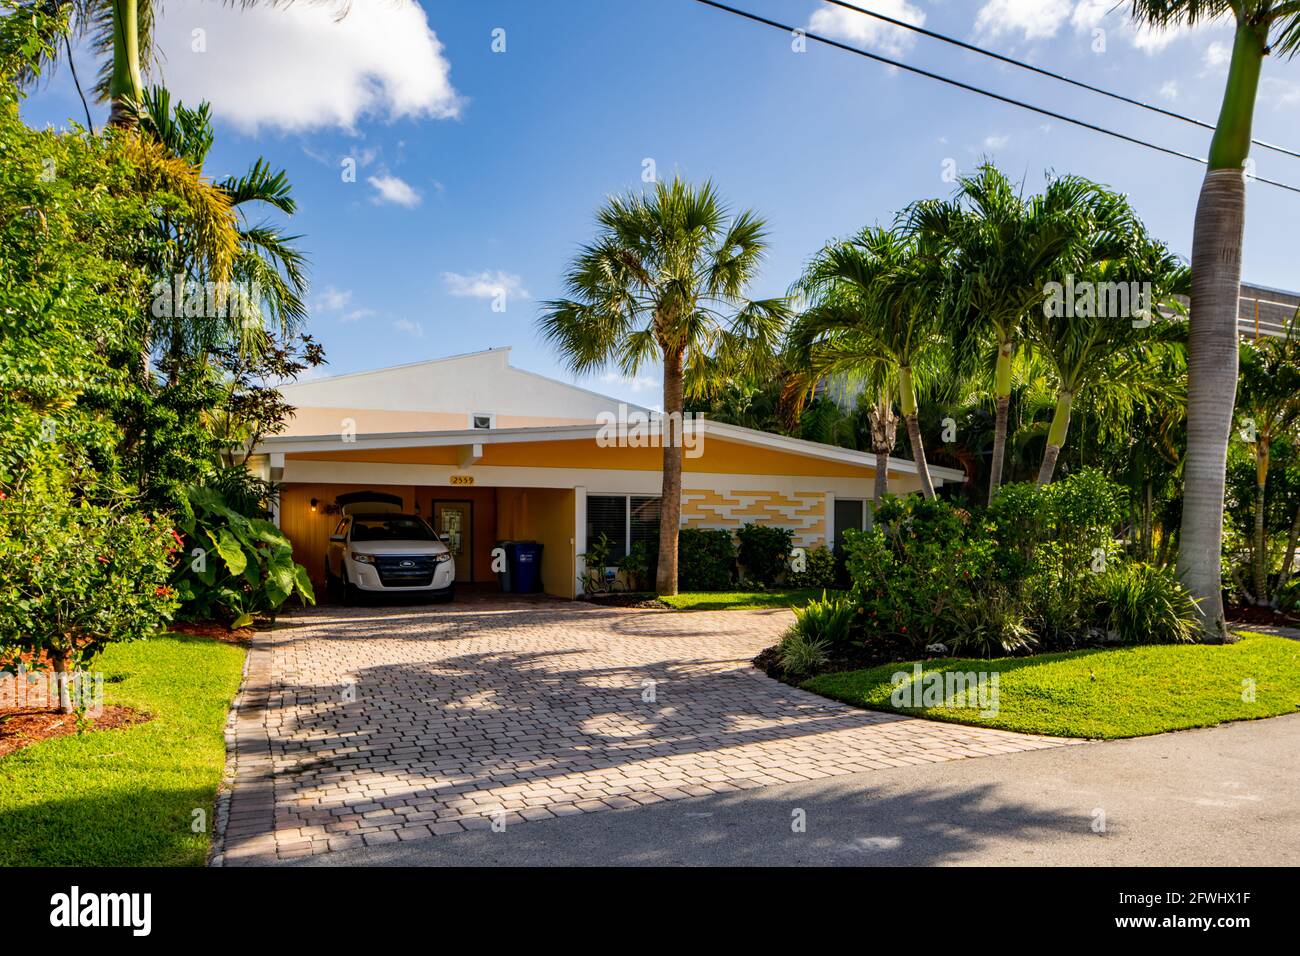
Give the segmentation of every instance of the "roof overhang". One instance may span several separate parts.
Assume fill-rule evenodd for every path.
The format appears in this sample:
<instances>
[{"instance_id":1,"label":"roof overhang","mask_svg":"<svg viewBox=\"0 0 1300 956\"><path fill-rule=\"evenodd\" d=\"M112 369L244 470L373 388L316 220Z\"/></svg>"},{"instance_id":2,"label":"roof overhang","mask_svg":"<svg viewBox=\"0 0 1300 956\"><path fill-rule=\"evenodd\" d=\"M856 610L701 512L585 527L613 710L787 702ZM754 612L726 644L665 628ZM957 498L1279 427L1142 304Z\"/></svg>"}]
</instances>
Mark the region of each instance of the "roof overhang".
<instances>
[{"instance_id":1,"label":"roof overhang","mask_svg":"<svg viewBox=\"0 0 1300 956\"><path fill-rule=\"evenodd\" d=\"M262 441L252 452L256 454L279 455L347 450L368 450L425 447L461 447L472 449L464 457L471 460L481 457L483 445L543 442L596 440L608 426L593 424L471 430L466 429L354 435L344 440L340 433L312 436L273 436ZM797 439L735 425L697 418L684 423L685 432L693 437L703 435L737 443L828 461L874 469L877 461L873 454L807 440ZM966 475L960 470L931 466L930 473L937 482L964 482ZM888 468L893 473L916 475L918 470L913 460L889 457ZM661 431L653 418L647 434L655 437Z\"/></svg>"}]
</instances>

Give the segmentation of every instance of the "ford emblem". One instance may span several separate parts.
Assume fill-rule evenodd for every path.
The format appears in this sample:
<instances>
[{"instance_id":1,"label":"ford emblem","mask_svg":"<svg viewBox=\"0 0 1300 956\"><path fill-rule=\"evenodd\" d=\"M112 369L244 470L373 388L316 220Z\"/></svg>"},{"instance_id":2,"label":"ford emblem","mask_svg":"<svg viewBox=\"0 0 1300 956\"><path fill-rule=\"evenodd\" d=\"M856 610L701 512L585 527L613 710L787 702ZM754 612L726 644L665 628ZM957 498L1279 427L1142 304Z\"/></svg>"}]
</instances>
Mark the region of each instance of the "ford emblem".
<instances>
[{"instance_id":1,"label":"ford emblem","mask_svg":"<svg viewBox=\"0 0 1300 956\"><path fill-rule=\"evenodd\" d=\"M404 560L400 563L400 567L407 568L414 567L414 562L410 560Z\"/></svg>"}]
</instances>

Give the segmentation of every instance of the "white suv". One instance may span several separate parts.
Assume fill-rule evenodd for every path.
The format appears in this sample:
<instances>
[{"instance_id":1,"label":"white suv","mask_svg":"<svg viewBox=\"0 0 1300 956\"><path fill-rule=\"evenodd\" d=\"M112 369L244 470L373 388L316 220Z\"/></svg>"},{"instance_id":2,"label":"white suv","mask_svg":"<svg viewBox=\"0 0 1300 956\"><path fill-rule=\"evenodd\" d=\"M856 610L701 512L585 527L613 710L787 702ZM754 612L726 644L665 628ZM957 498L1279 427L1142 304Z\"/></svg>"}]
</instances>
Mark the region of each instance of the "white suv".
<instances>
[{"instance_id":1,"label":"white suv","mask_svg":"<svg viewBox=\"0 0 1300 956\"><path fill-rule=\"evenodd\" d=\"M347 603L352 603L359 593L414 593L449 600L453 598L455 573L454 558L447 547L421 516L378 511L344 515L331 537L325 561L325 575L329 591Z\"/></svg>"}]
</instances>

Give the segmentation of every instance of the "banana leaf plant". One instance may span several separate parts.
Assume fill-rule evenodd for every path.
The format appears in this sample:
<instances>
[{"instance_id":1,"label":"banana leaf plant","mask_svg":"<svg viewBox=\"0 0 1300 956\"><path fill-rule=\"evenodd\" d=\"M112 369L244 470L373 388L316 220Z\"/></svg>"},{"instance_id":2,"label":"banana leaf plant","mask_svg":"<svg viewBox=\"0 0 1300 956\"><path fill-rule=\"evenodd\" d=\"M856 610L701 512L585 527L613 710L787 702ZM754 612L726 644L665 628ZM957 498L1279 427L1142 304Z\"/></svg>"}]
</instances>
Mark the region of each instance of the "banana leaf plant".
<instances>
[{"instance_id":1,"label":"banana leaf plant","mask_svg":"<svg viewBox=\"0 0 1300 956\"><path fill-rule=\"evenodd\" d=\"M184 533L186 558L177 568L173 584L182 603L180 616L192 620L225 620L232 629L248 626L259 616L274 618L276 611L295 593L304 603L315 604L314 593L306 569L293 560L292 544L282 531L265 518L245 515L234 509L218 491L197 485L188 492L192 515L177 522Z\"/></svg>"}]
</instances>

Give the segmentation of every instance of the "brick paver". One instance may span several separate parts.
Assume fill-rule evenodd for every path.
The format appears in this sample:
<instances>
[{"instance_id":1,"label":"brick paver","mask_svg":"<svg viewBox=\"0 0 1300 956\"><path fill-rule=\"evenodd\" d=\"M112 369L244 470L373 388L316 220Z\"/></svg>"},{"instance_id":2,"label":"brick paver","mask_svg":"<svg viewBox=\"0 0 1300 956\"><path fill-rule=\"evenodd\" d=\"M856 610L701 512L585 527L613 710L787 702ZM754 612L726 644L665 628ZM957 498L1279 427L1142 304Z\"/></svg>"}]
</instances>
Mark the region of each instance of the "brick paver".
<instances>
[{"instance_id":1,"label":"brick paver","mask_svg":"<svg viewBox=\"0 0 1300 956\"><path fill-rule=\"evenodd\" d=\"M785 610L684 613L597 608L571 602L500 600L429 607L319 608L295 615L287 626L256 637L247 678L229 733L233 787L219 809L221 863L262 863L348 847L406 840L871 770L1058 746L1065 741L860 711L777 682L749 666L752 656L775 641L793 617Z\"/></svg>"}]
</instances>

